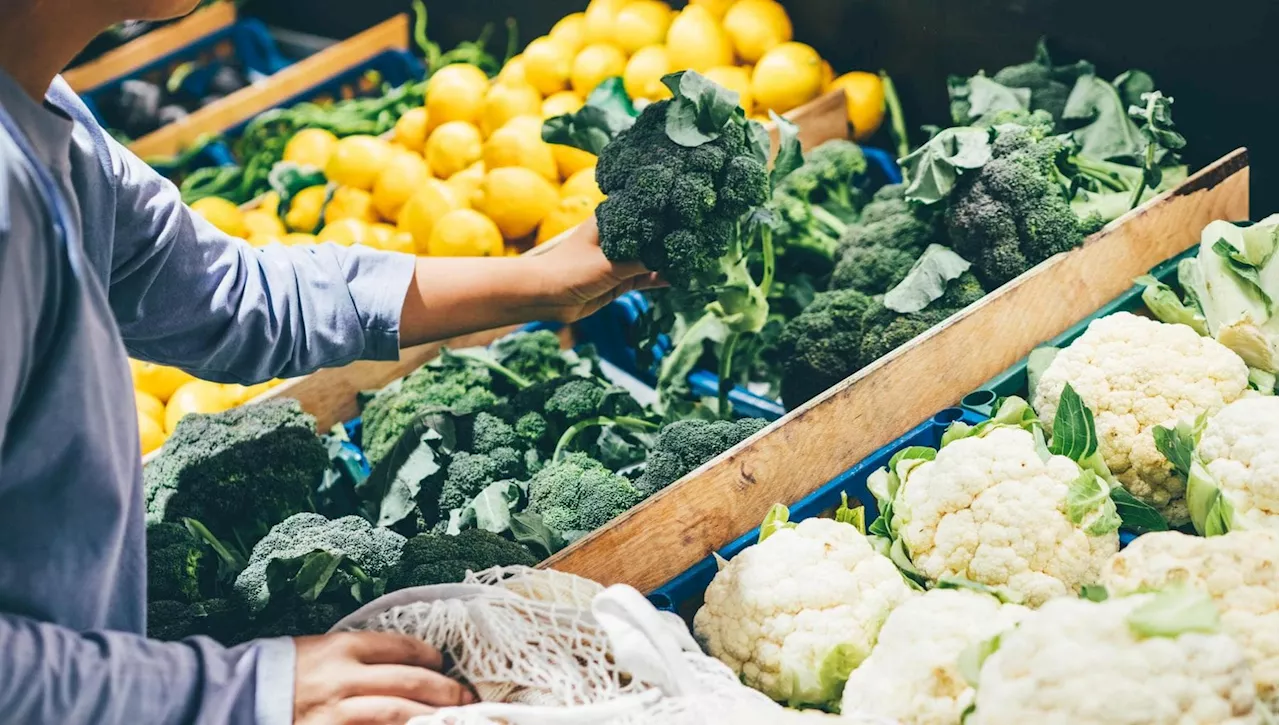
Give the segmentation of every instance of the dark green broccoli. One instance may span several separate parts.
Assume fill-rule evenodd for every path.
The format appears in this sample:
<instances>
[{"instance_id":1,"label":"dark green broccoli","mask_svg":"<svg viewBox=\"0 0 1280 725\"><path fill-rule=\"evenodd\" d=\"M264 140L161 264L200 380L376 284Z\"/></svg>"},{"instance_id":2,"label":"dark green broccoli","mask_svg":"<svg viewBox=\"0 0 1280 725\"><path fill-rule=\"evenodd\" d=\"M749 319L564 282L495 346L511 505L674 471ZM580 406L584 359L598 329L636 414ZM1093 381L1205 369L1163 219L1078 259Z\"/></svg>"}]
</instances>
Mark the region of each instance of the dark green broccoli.
<instances>
[{"instance_id":1,"label":"dark green broccoli","mask_svg":"<svg viewBox=\"0 0 1280 725\"><path fill-rule=\"evenodd\" d=\"M279 637L292 637L323 634L327 632L344 617L359 608L355 602L341 603L322 601L298 602L274 610L270 609L252 621L250 628L243 636L243 640Z\"/></svg>"},{"instance_id":2,"label":"dark green broccoli","mask_svg":"<svg viewBox=\"0 0 1280 725\"><path fill-rule=\"evenodd\" d=\"M438 499L438 515L441 520L447 520L449 511L464 506L490 484L500 480L520 478L524 472L524 459L521 453L510 447L501 447L486 453L457 452L449 463Z\"/></svg>"},{"instance_id":3,"label":"dark green broccoli","mask_svg":"<svg viewBox=\"0 0 1280 725\"><path fill-rule=\"evenodd\" d=\"M548 451L553 443L550 426L546 418L541 413L531 411L522 414L516 421L514 429L519 440L526 446L538 449L546 447Z\"/></svg>"},{"instance_id":4,"label":"dark green broccoli","mask_svg":"<svg viewBox=\"0 0 1280 725\"><path fill-rule=\"evenodd\" d=\"M863 334L859 365L845 376L868 365L913 339L984 296L985 292L977 278L971 273L966 273L948 283L943 294L921 311L905 314L894 312L877 303L869 307L863 321Z\"/></svg>"},{"instance_id":5,"label":"dark green broccoli","mask_svg":"<svg viewBox=\"0 0 1280 725\"><path fill-rule=\"evenodd\" d=\"M541 516L544 523L554 531L564 534L586 533L595 530L646 498L628 479L612 472L598 461L583 453L573 452L549 464L530 480L528 485L529 499L528 510Z\"/></svg>"},{"instance_id":6,"label":"dark green broccoli","mask_svg":"<svg viewBox=\"0 0 1280 725\"><path fill-rule=\"evenodd\" d=\"M860 368L862 360L863 319L868 309L875 304L871 298L854 289L834 289L817 295L811 305L786 324L778 341L777 352L783 363L781 394L783 402L788 409L793 409L823 392Z\"/></svg>"},{"instance_id":7,"label":"dark green broccoli","mask_svg":"<svg viewBox=\"0 0 1280 725\"><path fill-rule=\"evenodd\" d=\"M420 534L411 538L405 543L400 560L387 573L386 588L388 592L412 587L446 583L461 582L468 571L477 572L497 566L534 566L538 560L523 546L493 533L479 529L466 529L456 535Z\"/></svg>"},{"instance_id":8,"label":"dark green broccoli","mask_svg":"<svg viewBox=\"0 0 1280 725\"><path fill-rule=\"evenodd\" d=\"M495 361L530 382L550 379L566 375L577 362L576 356L561 349L560 338L553 332L546 329L532 332L521 331L506 336L493 343L489 350Z\"/></svg>"},{"instance_id":9,"label":"dark green broccoli","mask_svg":"<svg viewBox=\"0 0 1280 725\"><path fill-rule=\"evenodd\" d=\"M273 562L299 559L317 551L345 557L345 562L359 569L359 573L371 578L380 576L399 559L405 538L390 530L374 527L366 520L355 515L332 520L315 513L300 513L289 518L274 527L254 548L246 567L237 578L234 587L237 596L254 612L264 609L273 595L268 588L268 568Z\"/></svg>"},{"instance_id":10,"label":"dark green broccoli","mask_svg":"<svg viewBox=\"0 0 1280 725\"><path fill-rule=\"evenodd\" d=\"M1092 64L1084 61L1062 66L1054 66L1045 42L1042 38L1037 45L1035 55L1032 60L1002 68L989 79L1009 89L1024 89L1028 92L1027 101L1029 111L1045 111L1050 117L1055 130L1059 132L1066 130L1062 117L1073 86L1079 77L1095 72ZM1007 109L975 113L971 101L971 88L969 84L952 84L950 90L952 98L951 106L953 121L960 126L975 123L975 115L980 116L978 123L991 123L991 115Z\"/></svg>"},{"instance_id":11,"label":"dark green broccoli","mask_svg":"<svg viewBox=\"0 0 1280 725\"><path fill-rule=\"evenodd\" d=\"M171 600L182 602L192 602L200 597L201 566L204 562L205 550L201 542L194 537L183 524L171 522L149 523L146 533L148 599L152 601Z\"/></svg>"},{"instance_id":12,"label":"dark green broccoli","mask_svg":"<svg viewBox=\"0 0 1280 725\"><path fill-rule=\"evenodd\" d=\"M807 154L802 165L782 180L774 190L769 206L774 215L774 246L779 268L778 277L784 281L797 272L824 277L832 268L839 239L857 217L864 200L858 184L867 167L866 159L860 147L848 140L836 139L820 145Z\"/></svg>"},{"instance_id":13,"label":"dark green broccoli","mask_svg":"<svg viewBox=\"0 0 1280 725\"><path fill-rule=\"evenodd\" d=\"M174 641L197 635L208 636L228 647L253 638L247 630L248 615L244 606L238 601L228 598L215 598L196 602L187 602L172 600L151 601L147 607L147 634L149 638L166 641Z\"/></svg>"},{"instance_id":14,"label":"dark green broccoli","mask_svg":"<svg viewBox=\"0 0 1280 725\"><path fill-rule=\"evenodd\" d=\"M498 448L512 448L518 445L519 441L515 428L502 419L487 412L480 412L474 419L472 431L472 441L471 450L478 453L487 453Z\"/></svg>"},{"instance_id":15,"label":"dark green broccoli","mask_svg":"<svg viewBox=\"0 0 1280 725\"><path fill-rule=\"evenodd\" d=\"M191 414L181 421L161 452L143 471L148 522L178 522L187 517L200 521L219 539L246 552L274 525L296 513L313 509L310 496L328 465L328 455L315 430L316 420L302 411L296 400L280 399L240 407L212 415Z\"/></svg>"},{"instance_id":16,"label":"dark green broccoli","mask_svg":"<svg viewBox=\"0 0 1280 725\"><path fill-rule=\"evenodd\" d=\"M644 470L635 487L647 497L664 488L765 427L768 421L752 418L729 421L683 420L674 422L663 427L645 465Z\"/></svg>"},{"instance_id":17,"label":"dark green broccoli","mask_svg":"<svg viewBox=\"0 0 1280 725\"><path fill-rule=\"evenodd\" d=\"M904 199L902 183L883 187L874 194L857 223L850 226L840 241L836 265L828 288L855 290L868 295L883 294L902 281L916 260L928 245L937 242L941 232L936 211L910 204Z\"/></svg>"}]
</instances>

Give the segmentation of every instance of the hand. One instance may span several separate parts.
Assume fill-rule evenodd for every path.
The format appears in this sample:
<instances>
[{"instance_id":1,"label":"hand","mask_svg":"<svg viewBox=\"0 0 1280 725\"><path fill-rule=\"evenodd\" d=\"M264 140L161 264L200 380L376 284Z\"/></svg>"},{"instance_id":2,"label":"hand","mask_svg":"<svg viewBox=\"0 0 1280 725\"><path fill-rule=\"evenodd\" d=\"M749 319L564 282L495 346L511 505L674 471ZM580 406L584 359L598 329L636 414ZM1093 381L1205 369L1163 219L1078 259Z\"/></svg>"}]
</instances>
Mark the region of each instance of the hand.
<instances>
[{"instance_id":1,"label":"hand","mask_svg":"<svg viewBox=\"0 0 1280 725\"><path fill-rule=\"evenodd\" d=\"M405 635L375 632L350 632L295 638L296 658L294 721L297 725L402 725L414 716L433 714L436 708L471 704L477 699L465 686L439 672L443 663L442 655L429 645Z\"/></svg>"},{"instance_id":2,"label":"hand","mask_svg":"<svg viewBox=\"0 0 1280 725\"><path fill-rule=\"evenodd\" d=\"M616 263L607 260L600 247L597 223L593 215L562 238L547 243L546 252L536 248L529 258L537 267L544 281L543 305L544 318L569 324L592 314L627 292L666 286L660 277L638 262Z\"/></svg>"}]
</instances>

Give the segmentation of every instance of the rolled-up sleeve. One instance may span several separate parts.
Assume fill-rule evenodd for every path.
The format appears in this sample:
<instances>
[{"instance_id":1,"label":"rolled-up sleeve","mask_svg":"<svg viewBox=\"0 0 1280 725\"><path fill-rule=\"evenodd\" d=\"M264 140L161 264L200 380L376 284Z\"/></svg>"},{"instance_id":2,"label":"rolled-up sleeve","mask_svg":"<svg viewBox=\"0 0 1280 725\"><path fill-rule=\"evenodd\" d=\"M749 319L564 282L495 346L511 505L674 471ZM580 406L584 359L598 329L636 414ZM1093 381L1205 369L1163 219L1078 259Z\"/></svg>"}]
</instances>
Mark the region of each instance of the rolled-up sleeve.
<instances>
[{"instance_id":1,"label":"rolled-up sleeve","mask_svg":"<svg viewBox=\"0 0 1280 725\"><path fill-rule=\"evenodd\" d=\"M253 383L275 377L294 376L360 359L395 359L398 354L400 312L414 269L414 257L358 246L322 245L254 248L245 241L228 236L183 205L177 187L113 141L108 141L112 165L116 171L117 203L109 299L130 354L142 359L179 366L201 377L222 382Z\"/></svg>"}]
</instances>

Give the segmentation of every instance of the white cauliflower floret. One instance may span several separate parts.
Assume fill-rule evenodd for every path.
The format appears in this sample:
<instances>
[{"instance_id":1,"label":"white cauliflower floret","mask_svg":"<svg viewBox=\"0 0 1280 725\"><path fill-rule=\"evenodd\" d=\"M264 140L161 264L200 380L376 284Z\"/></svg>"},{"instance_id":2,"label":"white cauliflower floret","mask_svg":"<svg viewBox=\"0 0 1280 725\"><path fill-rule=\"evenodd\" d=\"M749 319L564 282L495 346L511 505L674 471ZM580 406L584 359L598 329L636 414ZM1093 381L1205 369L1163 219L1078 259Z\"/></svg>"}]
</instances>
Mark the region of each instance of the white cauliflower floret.
<instances>
[{"instance_id":1,"label":"white cauliflower floret","mask_svg":"<svg viewBox=\"0 0 1280 725\"><path fill-rule=\"evenodd\" d=\"M850 524L815 517L780 530L731 559L717 575L705 593L705 602L694 618L694 629L709 653L739 673L744 683L779 701L822 706L838 705L847 672L869 654L888 612L914 594L891 561L874 550L866 537ZM820 672L824 663L844 663L833 672Z\"/></svg>"},{"instance_id":2,"label":"white cauliflower floret","mask_svg":"<svg viewBox=\"0 0 1280 725\"><path fill-rule=\"evenodd\" d=\"M1081 585L1093 582L1101 565L1118 550L1118 534L1114 530L1095 536L1086 532L1089 519L1077 525L1068 517L1066 506L1068 488L1082 473L1077 463L1059 454L1042 461L1031 433L1021 428L1002 425L983 435L955 440L938 451L935 460L922 462L907 471L893 501L893 521L914 567L932 582L951 576L1019 594L1029 606L1038 606L1051 598L1075 593Z\"/></svg>"},{"instance_id":3,"label":"white cauliflower floret","mask_svg":"<svg viewBox=\"0 0 1280 725\"><path fill-rule=\"evenodd\" d=\"M1017 604L1003 604L993 596L965 589L934 589L903 604L892 612L882 628L877 644L870 657L851 674L844 691L842 714L863 713L896 719L905 725L955 725L972 701L973 691L958 669L957 661L967 646L988 639L1011 627L1031 611Z\"/></svg>"},{"instance_id":4,"label":"white cauliflower floret","mask_svg":"<svg viewBox=\"0 0 1280 725\"><path fill-rule=\"evenodd\" d=\"M1133 621L1143 608L1163 595L1138 595L1101 602L1067 598L1052 601L1000 636L997 649L984 660L978 679L974 710L965 725L1200 725L1255 725L1260 714L1247 661L1239 645L1226 634L1166 632L1163 636L1142 636ZM1171 616L1159 622L1168 627Z\"/></svg>"},{"instance_id":5,"label":"white cauliflower floret","mask_svg":"<svg viewBox=\"0 0 1280 725\"><path fill-rule=\"evenodd\" d=\"M1280 558L1276 536L1268 531L1236 531L1220 536L1205 538L1170 531L1144 535L1114 557L1104 568L1101 581L1112 594L1127 594L1185 585L1207 593L1218 606L1223 632L1232 636L1241 644L1252 666L1258 695L1273 713L1277 711L1280 682Z\"/></svg>"},{"instance_id":6,"label":"white cauliflower floret","mask_svg":"<svg viewBox=\"0 0 1280 725\"><path fill-rule=\"evenodd\" d=\"M1197 452L1229 504L1238 522L1246 528L1265 528L1275 531L1280 529L1280 407L1280 398L1256 396L1242 399L1228 405L1209 418L1200 436Z\"/></svg>"},{"instance_id":7,"label":"white cauliflower floret","mask_svg":"<svg viewBox=\"0 0 1280 725\"><path fill-rule=\"evenodd\" d=\"M1101 453L1109 469L1130 493L1158 509L1172 524L1179 525L1188 521L1184 481L1156 447L1151 428L1217 410L1247 394L1249 371L1241 358L1217 341L1199 335L1187 325L1161 323L1123 311L1094 321L1076 341L1058 353L1042 374L1031 401L1050 434L1063 388L1069 383L1094 414Z\"/></svg>"}]
</instances>

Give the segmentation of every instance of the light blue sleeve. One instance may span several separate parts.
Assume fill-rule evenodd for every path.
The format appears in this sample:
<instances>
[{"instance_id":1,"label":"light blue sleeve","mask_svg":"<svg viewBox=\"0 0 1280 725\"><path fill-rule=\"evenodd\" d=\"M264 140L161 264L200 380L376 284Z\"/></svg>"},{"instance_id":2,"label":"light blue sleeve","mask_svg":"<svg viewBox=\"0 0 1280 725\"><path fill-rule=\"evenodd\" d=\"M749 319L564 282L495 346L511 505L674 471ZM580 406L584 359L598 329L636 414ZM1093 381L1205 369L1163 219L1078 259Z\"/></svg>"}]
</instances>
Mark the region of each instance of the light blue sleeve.
<instances>
[{"instance_id":1,"label":"light blue sleeve","mask_svg":"<svg viewBox=\"0 0 1280 725\"><path fill-rule=\"evenodd\" d=\"M308 246L253 248L244 241L224 234L182 203L177 187L106 135L117 198L109 300L131 356L180 367L207 380L248 383L309 373L317 368L342 365L358 359L397 359L400 313L415 265L413 256L332 244Z\"/></svg>"}]
</instances>

